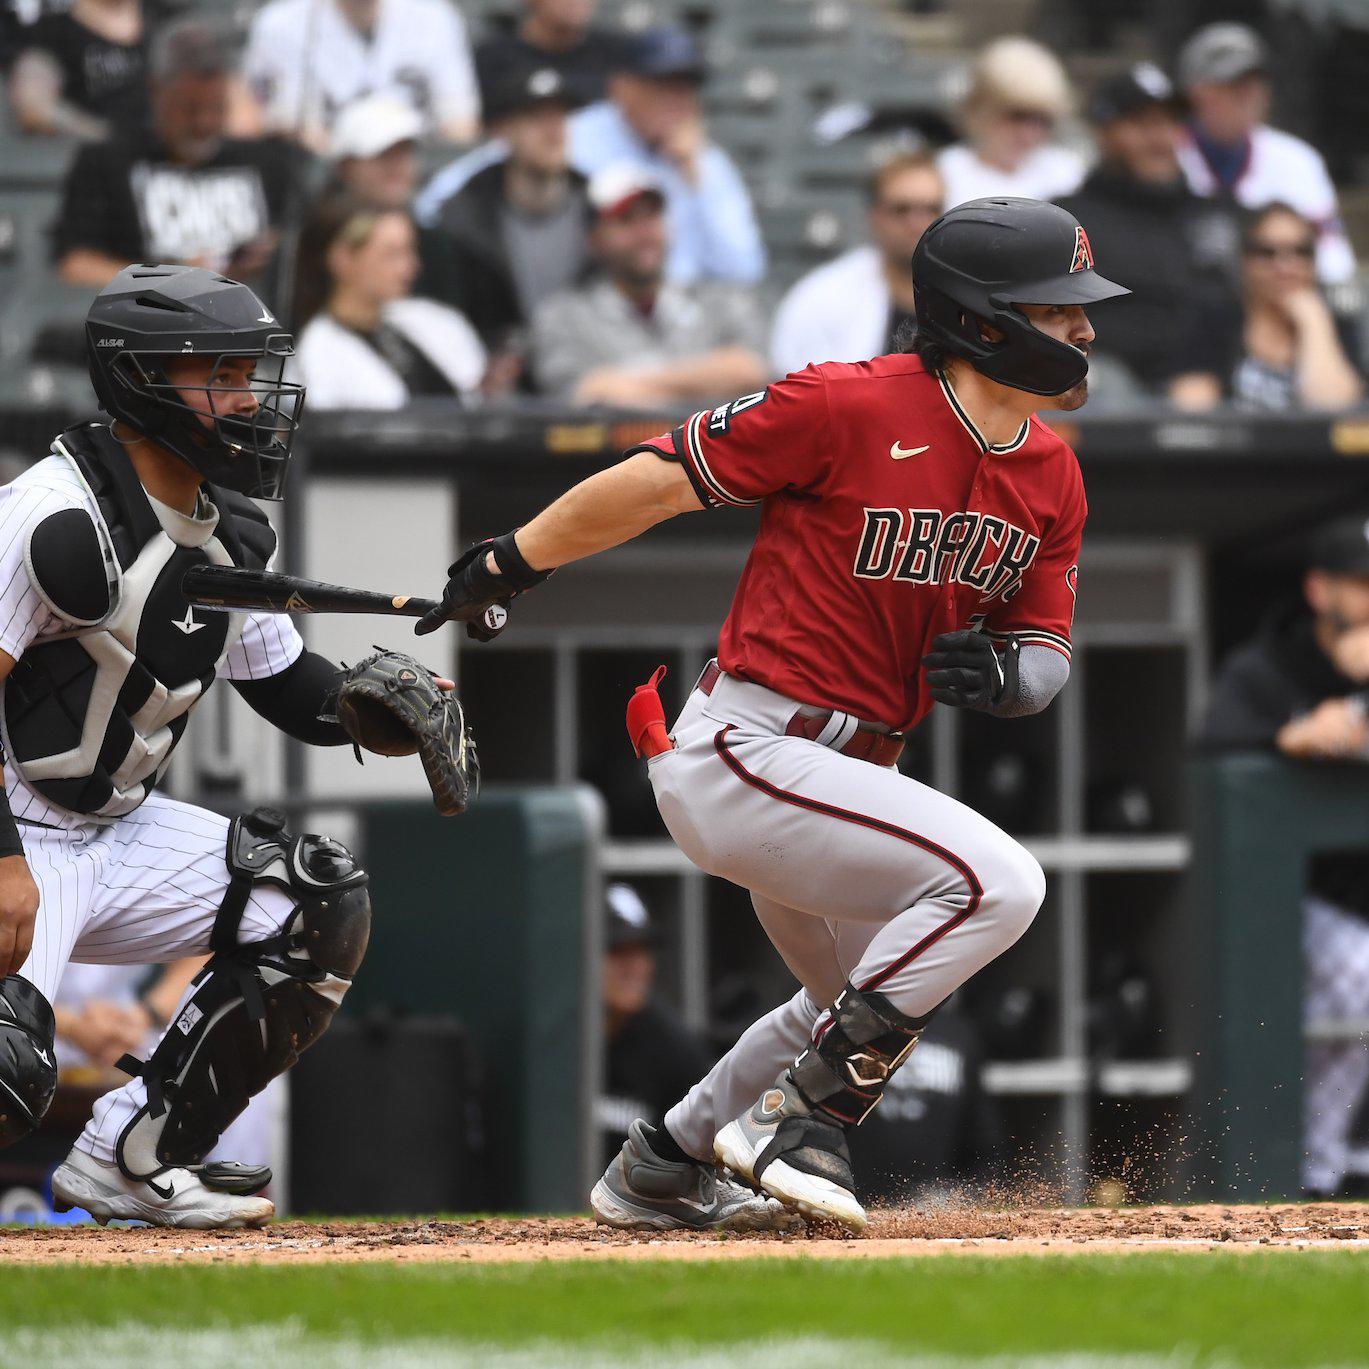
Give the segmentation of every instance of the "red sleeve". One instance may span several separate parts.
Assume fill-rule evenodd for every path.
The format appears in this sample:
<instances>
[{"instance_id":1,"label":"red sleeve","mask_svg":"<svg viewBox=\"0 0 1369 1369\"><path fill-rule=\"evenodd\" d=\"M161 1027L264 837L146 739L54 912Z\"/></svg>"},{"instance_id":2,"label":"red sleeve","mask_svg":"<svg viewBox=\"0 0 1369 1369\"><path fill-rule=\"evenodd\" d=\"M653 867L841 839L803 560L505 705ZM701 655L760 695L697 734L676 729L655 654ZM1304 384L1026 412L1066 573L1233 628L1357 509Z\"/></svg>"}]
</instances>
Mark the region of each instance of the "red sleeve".
<instances>
[{"instance_id":1,"label":"red sleeve","mask_svg":"<svg viewBox=\"0 0 1369 1369\"><path fill-rule=\"evenodd\" d=\"M681 461L704 507L752 505L784 489L808 489L819 483L828 469L831 453L825 381L816 367L809 367L755 393L695 414L673 431L628 451L652 450L665 459Z\"/></svg>"},{"instance_id":2,"label":"red sleeve","mask_svg":"<svg viewBox=\"0 0 1369 1369\"><path fill-rule=\"evenodd\" d=\"M1070 658L1081 537L1088 512L1081 481L1070 503L1062 511L1023 577L1019 589L987 616L986 630L991 637L1017 636L1022 645L1047 646Z\"/></svg>"}]
</instances>

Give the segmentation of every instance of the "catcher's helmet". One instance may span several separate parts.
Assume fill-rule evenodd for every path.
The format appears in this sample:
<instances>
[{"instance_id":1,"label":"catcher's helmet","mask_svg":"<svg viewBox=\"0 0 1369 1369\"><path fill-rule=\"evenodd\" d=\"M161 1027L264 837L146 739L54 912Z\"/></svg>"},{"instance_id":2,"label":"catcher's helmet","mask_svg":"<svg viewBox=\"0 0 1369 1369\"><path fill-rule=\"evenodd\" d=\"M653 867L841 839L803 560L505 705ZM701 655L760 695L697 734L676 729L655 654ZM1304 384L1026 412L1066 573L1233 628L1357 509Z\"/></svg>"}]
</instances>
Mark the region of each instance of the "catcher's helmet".
<instances>
[{"instance_id":1,"label":"catcher's helmet","mask_svg":"<svg viewBox=\"0 0 1369 1369\"><path fill-rule=\"evenodd\" d=\"M86 320L88 360L93 387L103 410L140 434L175 453L211 481L257 498L280 499L305 387L282 379L286 359L293 354L292 338L250 288L211 271L180 265L133 265L122 270L95 298ZM172 357L257 358L256 373L248 385L259 405L251 416L210 413L208 424L169 380L164 366ZM211 411L222 390L195 386L207 394Z\"/></svg>"},{"instance_id":2,"label":"catcher's helmet","mask_svg":"<svg viewBox=\"0 0 1369 1369\"><path fill-rule=\"evenodd\" d=\"M1058 395L1073 387L1087 375L1087 357L1080 349L1049 337L1034 326L1018 306L1026 304L1085 305L1131 292L1095 273L1089 238L1074 216L1058 206L1025 198L986 198L966 202L943 214L925 231L914 252L912 268L918 331L995 381L1037 395ZM1002 340L990 341L981 336L980 323L989 323L1003 334Z\"/></svg>"}]
</instances>

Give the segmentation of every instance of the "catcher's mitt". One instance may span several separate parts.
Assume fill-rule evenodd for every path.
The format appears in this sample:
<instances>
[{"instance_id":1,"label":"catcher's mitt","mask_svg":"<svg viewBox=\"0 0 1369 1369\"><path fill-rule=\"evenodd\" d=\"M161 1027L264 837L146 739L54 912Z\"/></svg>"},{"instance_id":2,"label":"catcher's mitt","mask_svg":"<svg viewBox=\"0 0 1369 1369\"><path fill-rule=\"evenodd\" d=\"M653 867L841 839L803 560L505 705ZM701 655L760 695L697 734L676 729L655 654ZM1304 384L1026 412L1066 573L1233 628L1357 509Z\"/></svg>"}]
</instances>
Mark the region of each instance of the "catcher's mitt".
<instances>
[{"instance_id":1,"label":"catcher's mitt","mask_svg":"<svg viewBox=\"0 0 1369 1369\"><path fill-rule=\"evenodd\" d=\"M479 788L479 765L475 742L454 691L440 689L431 670L404 653L379 649L376 653L347 670L338 687L335 710L337 720L358 747L386 757L419 754L438 810L444 817L463 813Z\"/></svg>"}]
</instances>

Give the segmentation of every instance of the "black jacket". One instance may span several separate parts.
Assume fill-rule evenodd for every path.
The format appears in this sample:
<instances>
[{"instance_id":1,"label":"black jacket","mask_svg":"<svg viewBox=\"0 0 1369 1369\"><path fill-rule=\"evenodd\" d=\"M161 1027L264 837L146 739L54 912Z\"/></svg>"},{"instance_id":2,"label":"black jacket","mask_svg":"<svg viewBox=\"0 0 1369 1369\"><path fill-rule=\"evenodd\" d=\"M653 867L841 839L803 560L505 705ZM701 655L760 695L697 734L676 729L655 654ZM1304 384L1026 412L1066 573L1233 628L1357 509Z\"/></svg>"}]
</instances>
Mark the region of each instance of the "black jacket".
<instances>
[{"instance_id":1,"label":"black jacket","mask_svg":"<svg viewBox=\"0 0 1369 1369\"><path fill-rule=\"evenodd\" d=\"M1197 742L1207 751L1273 749L1278 730L1294 717L1310 711L1325 700L1360 693L1362 686L1340 673L1316 640L1312 615L1300 602L1289 602L1273 610L1254 639L1235 649L1223 663L1214 685L1210 707Z\"/></svg>"},{"instance_id":2,"label":"black jacket","mask_svg":"<svg viewBox=\"0 0 1369 1369\"><path fill-rule=\"evenodd\" d=\"M502 160L478 172L441 207L436 221L421 240L422 270L416 293L451 305L465 315L490 351L506 350L528 324L517 291L507 251L502 222L505 164ZM580 206L587 232L590 215L584 176L571 171L571 193Z\"/></svg>"},{"instance_id":3,"label":"black jacket","mask_svg":"<svg viewBox=\"0 0 1369 1369\"><path fill-rule=\"evenodd\" d=\"M1278 730L1292 718L1310 711L1325 700L1364 692L1361 684L1341 674L1317 641L1311 614L1300 601L1282 605L1270 615L1255 638L1233 651L1223 664L1216 679L1207 716L1197 742L1207 752L1272 750ZM1369 918L1369 855L1352 852L1318 852L1309 864L1308 889L1313 893L1347 911Z\"/></svg>"},{"instance_id":4,"label":"black jacket","mask_svg":"<svg viewBox=\"0 0 1369 1369\"><path fill-rule=\"evenodd\" d=\"M1178 374L1208 371L1225 380L1240 342L1241 312L1235 288L1237 233L1230 209L1194 196L1181 180L1168 187L1138 181L1118 169L1104 164L1093 171L1077 192L1059 201L1087 230L1100 272L1133 291L1131 296L1089 307L1089 316L1098 334L1096 349L1123 362L1144 385L1159 390Z\"/></svg>"}]
</instances>

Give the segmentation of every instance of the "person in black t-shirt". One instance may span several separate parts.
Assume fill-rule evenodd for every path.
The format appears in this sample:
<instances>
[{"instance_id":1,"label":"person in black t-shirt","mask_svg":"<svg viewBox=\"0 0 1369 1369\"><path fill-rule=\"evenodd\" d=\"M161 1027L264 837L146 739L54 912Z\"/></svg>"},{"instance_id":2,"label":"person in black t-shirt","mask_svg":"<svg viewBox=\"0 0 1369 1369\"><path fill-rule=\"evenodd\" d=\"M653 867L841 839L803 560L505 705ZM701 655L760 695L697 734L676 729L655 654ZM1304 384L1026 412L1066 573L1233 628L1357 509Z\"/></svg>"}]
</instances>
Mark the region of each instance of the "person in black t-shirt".
<instances>
[{"instance_id":1,"label":"person in black t-shirt","mask_svg":"<svg viewBox=\"0 0 1369 1369\"><path fill-rule=\"evenodd\" d=\"M1096 355L1127 368L1120 378L1140 385L1149 394L1190 411L1208 408L1221 400L1222 384L1237 347L1240 311L1233 280L1239 232L1229 206L1199 198L1190 191L1180 166L1178 148L1181 131L1177 99L1166 76L1152 64L1142 63L1096 87L1089 101L1089 116L1099 142L1100 162L1077 191L1059 201L1086 226L1094 252L1120 264L1117 279L1131 289L1127 310L1113 311L1107 302L1091 308L1090 319L1101 319Z\"/></svg>"},{"instance_id":2,"label":"person in black t-shirt","mask_svg":"<svg viewBox=\"0 0 1369 1369\"><path fill-rule=\"evenodd\" d=\"M141 0L76 0L67 11L42 15L18 33L14 44L18 55L10 77L10 100L17 126L26 133L73 135L91 140L105 135L111 127L126 128L145 121L148 111L146 36L148 20Z\"/></svg>"},{"instance_id":3,"label":"person in black t-shirt","mask_svg":"<svg viewBox=\"0 0 1369 1369\"><path fill-rule=\"evenodd\" d=\"M1362 513L1328 523L1313 536L1301 600L1276 606L1255 638L1238 647L1221 665L1198 742L1205 752L1275 751L1298 762L1369 762L1369 519ZM1316 854L1307 864L1307 892L1302 904L1304 1015L1309 1024L1369 1018L1369 851L1333 850ZM1308 1038L1303 1079L1303 1187L1317 1197L1352 1196L1369 1178L1369 1153L1354 1137L1355 1110L1369 1099L1369 1054L1362 1040Z\"/></svg>"},{"instance_id":4,"label":"person in black t-shirt","mask_svg":"<svg viewBox=\"0 0 1369 1369\"><path fill-rule=\"evenodd\" d=\"M626 65L630 44L626 36L592 25L597 0L524 0L524 14L514 32L487 37L477 48L475 58L478 79L482 88L511 71L529 71L550 67L559 74L573 108L605 98L608 77Z\"/></svg>"},{"instance_id":5,"label":"person in black t-shirt","mask_svg":"<svg viewBox=\"0 0 1369 1369\"><path fill-rule=\"evenodd\" d=\"M671 1009L652 996L656 972L655 931L649 912L636 890L626 883L614 883L606 889L607 944L602 977L607 1043L605 1089L596 1110L607 1165L617 1156L627 1138L629 1125L639 1117L659 1127L667 1110L709 1069L712 1060L700 1041Z\"/></svg>"},{"instance_id":6,"label":"person in black t-shirt","mask_svg":"<svg viewBox=\"0 0 1369 1369\"><path fill-rule=\"evenodd\" d=\"M116 133L107 140L81 148L68 172L60 214L54 228L54 250L62 279L98 289L129 263L153 261L198 265L258 285L273 252L294 186L306 177L301 153L281 139L231 139L225 133L234 68L228 34L220 25L187 19L159 33L152 49L152 123Z\"/></svg>"},{"instance_id":7,"label":"person in black t-shirt","mask_svg":"<svg viewBox=\"0 0 1369 1369\"><path fill-rule=\"evenodd\" d=\"M589 267L590 210L585 179L568 166L566 144L567 92L556 69L545 66L530 70L510 69L482 81L481 96L488 132L503 143L507 152L473 175L436 207L422 245L423 267L420 290L460 310L477 330L492 356L496 391L527 383L528 326L536 307L546 298L579 282Z\"/></svg>"}]
</instances>

